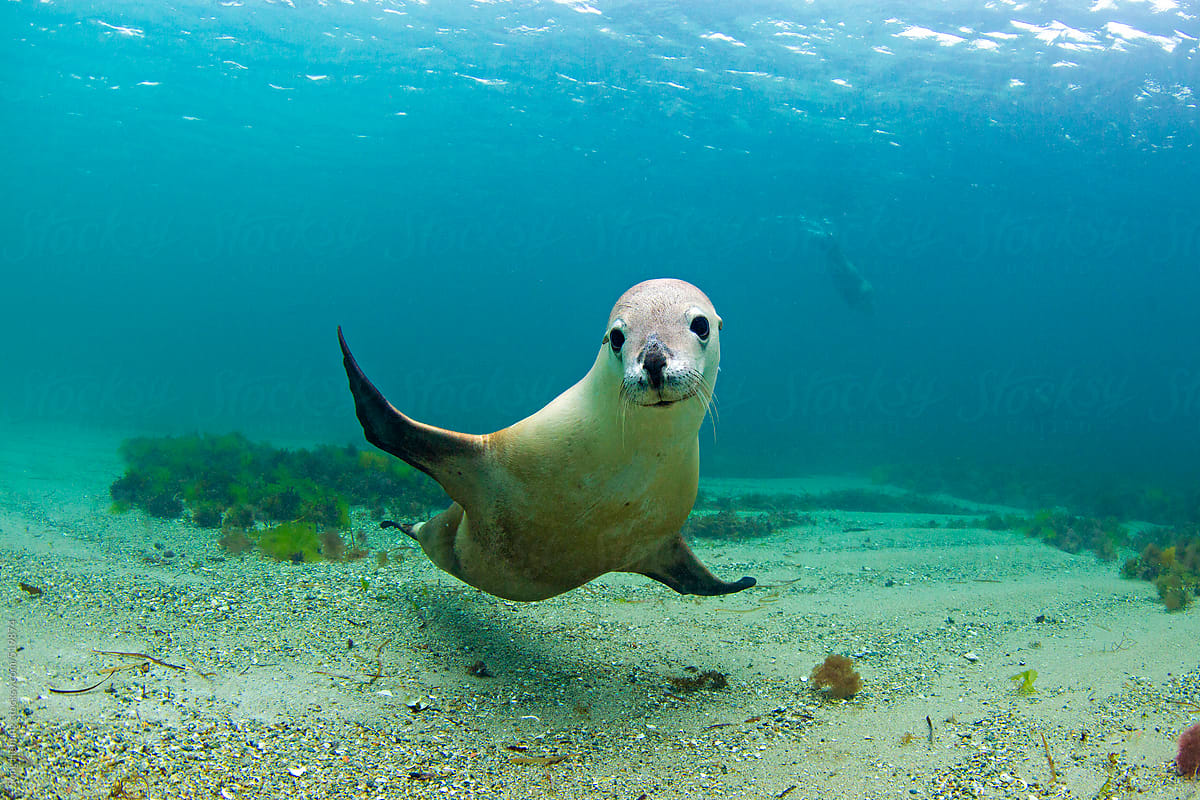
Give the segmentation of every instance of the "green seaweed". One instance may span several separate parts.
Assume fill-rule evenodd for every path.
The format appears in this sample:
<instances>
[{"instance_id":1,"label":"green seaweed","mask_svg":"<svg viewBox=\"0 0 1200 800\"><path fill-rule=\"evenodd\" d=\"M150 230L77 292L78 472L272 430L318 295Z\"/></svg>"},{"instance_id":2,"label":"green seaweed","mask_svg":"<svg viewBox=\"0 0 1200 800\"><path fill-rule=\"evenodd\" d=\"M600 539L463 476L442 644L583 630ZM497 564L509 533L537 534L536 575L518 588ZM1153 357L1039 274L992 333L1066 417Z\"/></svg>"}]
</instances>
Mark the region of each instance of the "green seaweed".
<instances>
[{"instance_id":1,"label":"green seaweed","mask_svg":"<svg viewBox=\"0 0 1200 800\"><path fill-rule=\"evenodd\" d=\"M348 547L339 533L350 528L350 506L366 507L377 516L417 516L449 503L438 485L400 460L377 452L325 445L309 450L286 450L251 441L241 434L235 434L130 438L119 448L127 470L110 486L113 512L122 513L137 508L156 518L188 518L200 528L221 528L220 545L233 555L255 546L270 557L302 561L359 558L366 554L360 543ZM272 526L256 533L257 523Z\"/></svg>"},{"instance_id":2,"label":"green seaweed","mask_svg":"<svg viewBox=\"0 0 1200 800\"><path fill-rule=\"evenodd\" d=\"M1065 506L1092 517L1143 520L1166 526L1192 526L1200 523L1200 487L1195 474L1149 476L1098 471L1070 463L1020 461L1007 463L995 458L981 457L973 462L958 457L948 460L877 466L871 472L872 481L920 492L951 494L976 501L1028 508Z\"/></svg>"},{"instance_id":3,"label":"green seaweed","mask_svg":"<svg viewBox=\"0 0 1200 800\"><path fill-rule=\"evenodd\" d=\"M950 529L981 529L993 531L1012 530L1022 527L1026 521L1024 517L1014 514L1008 514L1002 515L993 513L983 517L959 517L947 521L944 526Z\"/></svg>"},{"instance_id":4,"label":"green seaweed","mask_svg":"<svg viewBox=\"0 0 1200 800\"><path fill-rule=\"evenodd\" d=\"M1119 548L1128 542L1128 531L1113 518L1101 519L1076 515L1058 509L1043 509L1023 522L1019 528L1027 535L1041 540L1059 549L1072 553L1090 550L1105 560L1115 560Z\"/></svg>"},{"instance_id":5,"label":"green seaweed","mask_svg":"<svg viewBox=\"0 0 1200 800\"><path fill-rule=\"evenodd\" d=\"M205 500L192 505L192 519L194 524L202 528L220 528L222 524L223 508L221 504Z\"/></svg>"},{"instance_id":6,"label":"green seaweed","mask_svg":"<svg viewBox=\"0 0 1200 800\"><path fill-rule=\"evenodd\" d=\"M812 518L792 511L778 511L756 514L739 514L731 509L724 509L714 514L701 513L690 516L683 529L684 537L691 537L740 540L766 536L783 528L809 524L813 522Z\"/></svg>"},{"instance_id":7,"label":"green seaweed","mask_svg":"<svg viewBox=\"0 0 1200 800\"><path fill-rule=\"evenodd\" d=\"M849 511L895 513L970 514L976 510L955 502L909 492L900 494L878 490L853 488L816 493L770 493L754 492L733 496L717 496L701 495L695 504L699 508L747 511L784 511L803 512L833 509Z\"/></svg>"},{"instance_id":8,"label":"green seaweed","mask_svg":"<svg viewBox=\"0 0 1200 800\"><path fill-rule=\"evenodd\" d=\"M227 509L224 515L224 526L228 527L246 529L250 528L254 525L255 519L254 509L249 505L242 503L238 503Z\"/></svg>"},{"instance_id":9,"label":"green seaweed","mask_svg":"<svg viewBox=\"0 0 1200 800\"><path fill-rule=\"evenodd\" d=\"M983 528L1001 530L1017 527L1020 517L993 514L986 517L969 517L975 510L955 502L911 493L900 494L868 489L846 489L817 493L770 493L754 492L733 496L714 496L702 493L698 497L693 514L684 529L685 535L705 538L742 539L765 536L782 528L813 524L815 520L808 512L833 509L847 511L959 515L959 519L945 523L950 528ZM937 521L930 521L930 527L938 527ZM710 514L702 513L709 510L717 511Z\"/></svg>"},{"instance_id":10,"label":"green seaweed","mask_svg":"<svg viewBox=\"0 0 1200 800\"><path fill-rule=\"evenodd\" d=\"M1009 678L1017 684L1016 689L1019 694L1026 695L1036 693L1034 682L1038 676L1037 670L1032 669L1027 669Z\"/></svg>"},{"instance_id":11,"label":"green seaweed","mask_svg":"<svg viewBox=\"0 0 1200 800\"><path fill-rule=\"evenodd\" d=\"M320 560L325 557L322 551L321 541L315 526L307 522L296 521L283 523L263 530L257 539L258 546L263 553L280 561L309 562Z\"/></svg>"},{"instance_id":12,"label":"green seaweed","mask_svg":"<svg viewBox=\"0 0 1200 800\"><path fill-rule=\"evenodd\" d=\"M1123 566L1122 573L1125 577L1149 581L1154 584L1164 605L1169 612L1186 608L1200 591L1200 535L1194 532L1181 533L1173 530L1146 532L1142 539L1153 537L1136 556L1127 560Z\"/></svg>"},{"instance_id":13,"label":"green seaweed","mask_svg":"<svg viewBox=\"0 0 1200 800\"><path fill-rule=\"evenodd\" d=\"M1155 579L1154 584L1163 603L1168 611L1174 611L1181 610L1191 603L1193 596L1194 585L1185 585L1183 576L1176 572L1172 572Z\"/></svg>"},{"instance_id":14,"label":"green seaweed","mask_svg":"<svg viewBox=\"0 0 1200 800\"><path fill-rule=\"evenodd\" d=\"M319 527L348 528L350 506L365 506L378 515L413 516L448 503L438 486L403 462L382 454L353 447L320 446L310 450L285 450L248 440L244 435L236 434L130 438L119 449L127 465L125 473L111 484L112 510L121 513L137 507L157 518L178 518L190 510L192 520L200 527L218 527L223 513L229 526L248 528L256 521L273 522L304 520Z\"/></svg>"},{"instance_id":15,"label":"green seaweed","mask_svg":"<svg viewBox=\"0 0 1200 800\"><path fill-rule=\"evenodd\" d=\"M1069 552L1092 550L1105 559L1115 559L1121 548L1132 547L1138 554L1124 563L1122 575L1152 582L1169 612L1187 607L1200 592L1200 485L1194 473L1169 475L1107 474L1070 464L1066 467L1049 462L1004 463L983 459L973 464L957 458L949 461L877 467L872 474L874 481L918 491L951 493L979 501L1034 508L1050 506L1073 509L1077 514L1047 509L1013 525L1028 534ZM1139 533L1133 540L1116 519L1149 521L1158 527ZM1003 516L1000 521L1008 524L1011 517Z\"/></svg>"}]
</instances>

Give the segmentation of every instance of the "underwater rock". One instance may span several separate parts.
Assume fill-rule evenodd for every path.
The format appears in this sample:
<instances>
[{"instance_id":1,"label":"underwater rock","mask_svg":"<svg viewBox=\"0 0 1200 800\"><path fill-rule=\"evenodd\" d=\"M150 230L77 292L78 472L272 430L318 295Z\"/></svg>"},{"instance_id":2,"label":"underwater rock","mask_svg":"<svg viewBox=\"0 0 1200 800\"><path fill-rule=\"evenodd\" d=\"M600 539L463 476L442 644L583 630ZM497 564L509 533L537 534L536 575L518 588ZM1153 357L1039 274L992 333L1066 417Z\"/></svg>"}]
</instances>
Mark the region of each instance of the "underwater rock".
<instances>
[{"instance_id":1,"label":"underwater rock","mask_svg":"<svg viewBox=\"0 0 1200 800\"><path fill-rule=\"evenodd\" d=\"M686 676L669 678L669 682L676 691L690 693L702 690L715 691L722 690L728 687L728 680L726 674L713 670L700 671L694 667L689 667L685 669L693 674Z\"/></svg>"},{"instance_id":2,"label":"underwater rock","mask_svg":"<svg viewBox=\"0 0 1200 800\"><path fill-rule=\"evenodd\" d=\"M493 674L482 660L478 660L467 666L467 673L475 677L486 678L494 677Z\"/></svg>"}]
</instances>

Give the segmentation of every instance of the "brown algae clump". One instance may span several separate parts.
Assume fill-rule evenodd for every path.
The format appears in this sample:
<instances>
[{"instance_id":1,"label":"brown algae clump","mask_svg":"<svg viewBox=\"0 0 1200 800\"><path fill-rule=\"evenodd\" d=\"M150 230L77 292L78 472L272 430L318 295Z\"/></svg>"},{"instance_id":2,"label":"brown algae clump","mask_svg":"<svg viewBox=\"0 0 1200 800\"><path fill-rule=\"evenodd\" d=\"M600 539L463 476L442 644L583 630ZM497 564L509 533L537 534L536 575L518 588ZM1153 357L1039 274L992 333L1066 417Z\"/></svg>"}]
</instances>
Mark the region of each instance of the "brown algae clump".
<instances>
[{"instance_id":1,"label":"brown algae clump","mask_svg":"<svg viewBox=\"0 0 1200 800\"><path fill-rule=\"evenodd\" d=\"M1189 535L1172 532L1161 537L1164 544L1171 542L1170 546L1161 548L1153 542L1148 543L1137 557L1127 560L1122 571L1124 576L1152 582L1158 590L1160 598L1169 612L1181 610L1190 604L1200 588L1200 535Z\"/></svg>"},{"instance_id":2,"label":"brown algae clump","mask_svg":"<svg viewBox=\"0 0 1200 800\"><path fill-rule=\"evenodd\" d=\"M831 653L826 658L823 663L814 668L811 674L810 679L815 688L826 688L830 696L841 699L846 699L851 697L861 690L862 686L861 676L854 669L854 661L848 657Z\"/></svg>"}]
</instances>

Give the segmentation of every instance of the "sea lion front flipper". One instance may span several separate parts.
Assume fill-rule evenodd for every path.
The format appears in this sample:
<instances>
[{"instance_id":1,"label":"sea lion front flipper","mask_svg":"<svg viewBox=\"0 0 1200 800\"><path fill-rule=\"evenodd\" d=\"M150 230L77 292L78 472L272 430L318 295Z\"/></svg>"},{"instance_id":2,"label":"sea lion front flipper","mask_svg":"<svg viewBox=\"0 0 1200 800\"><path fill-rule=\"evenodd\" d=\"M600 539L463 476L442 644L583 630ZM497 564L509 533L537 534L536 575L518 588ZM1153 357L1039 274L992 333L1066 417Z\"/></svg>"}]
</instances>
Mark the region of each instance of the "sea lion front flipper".
<instances>
[{"instance_id":1,"label":"sea lion front flipper","mask_svg":"<svg viewBox=\"0 0 1200 800\"><path fill-rule=\"evenodd\" d=\"M482 437L442 429L415 421L398 411L365 376L350 351L339 326L338 335L345 369L355 402L356 414L363 428L366 439L375 446L398 457L437 480L454 500L470 500L476 494L477 474L483 469L484 446Z\"/></svg>"},{"instance_id":2,"label":"sea lion front flipper","mask_svg":"<svg viewBox=\"0 0 1200 800\"><path fill-rule=\"evenodd\" d=\"M718 579L699 561L681 537L677 535L665 543L661 549L627 571L641 574L658 581L680 593L707 596L725 595L749 588L757 584L753 577L744 577L735 582L725 582Z\"/></svg>"}]
</instances>

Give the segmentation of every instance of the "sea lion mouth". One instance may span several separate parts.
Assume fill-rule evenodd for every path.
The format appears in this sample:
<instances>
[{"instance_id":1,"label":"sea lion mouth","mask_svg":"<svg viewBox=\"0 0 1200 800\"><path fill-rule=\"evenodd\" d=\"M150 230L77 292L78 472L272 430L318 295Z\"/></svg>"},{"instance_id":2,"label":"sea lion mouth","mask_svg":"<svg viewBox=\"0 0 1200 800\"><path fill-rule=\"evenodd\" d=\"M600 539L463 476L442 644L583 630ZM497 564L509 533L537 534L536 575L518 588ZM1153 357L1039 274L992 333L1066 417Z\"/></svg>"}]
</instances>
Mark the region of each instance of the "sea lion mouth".
<instances>
[{"instance_id":1,"label":"sea lion mouth","mask_svg":"<svg viewBox=\"0 0 1200 800\"><path fill-rule=\"evenodd\" d=\"M621 393L626 402L639 407L648 408L668 408L701 395L702 386L696 381L681 377L672 377L658 387L652 387L635 379L623 381Z\"/></svg>"},{"instance_id":2,"label":"sea lion mouth","mask_svg":"<svg viewBox=\"0 0 1200 800\"><path fill-rule=\"evenodd\" d=\"M677 404L693 397L698 393L693 389L677 397L669 398L663 398L660 393L658 400L651 402L638 402L637 405L649 408L666 408Z\"/></svg>"}]
</instances>

